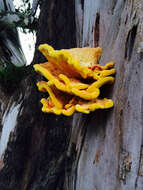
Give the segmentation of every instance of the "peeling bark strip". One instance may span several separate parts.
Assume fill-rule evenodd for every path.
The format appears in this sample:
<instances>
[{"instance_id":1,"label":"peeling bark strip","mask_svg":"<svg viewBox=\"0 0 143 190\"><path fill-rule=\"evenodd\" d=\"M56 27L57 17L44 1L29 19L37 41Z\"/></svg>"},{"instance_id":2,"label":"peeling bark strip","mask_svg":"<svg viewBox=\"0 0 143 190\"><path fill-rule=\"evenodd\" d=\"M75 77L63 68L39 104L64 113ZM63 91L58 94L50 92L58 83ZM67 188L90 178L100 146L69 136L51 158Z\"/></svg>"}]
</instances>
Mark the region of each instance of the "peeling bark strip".
<instances>
[{"instance_id":1,"label":"peeling bark strip","mask_svg":"<svg viewBox=\"0 0 143 190\"><path fill-rule=\"evenodd\" d=\"M128 154L130 153L123 152L123 157L122 155L123 158L121 159L123 159L121 164L120 165L120 180L122 180L125 185L126 183L126 177L129 171L130 173L131 169L131 164L132 164L130 155Z\"/></svg>"}]
</instances>

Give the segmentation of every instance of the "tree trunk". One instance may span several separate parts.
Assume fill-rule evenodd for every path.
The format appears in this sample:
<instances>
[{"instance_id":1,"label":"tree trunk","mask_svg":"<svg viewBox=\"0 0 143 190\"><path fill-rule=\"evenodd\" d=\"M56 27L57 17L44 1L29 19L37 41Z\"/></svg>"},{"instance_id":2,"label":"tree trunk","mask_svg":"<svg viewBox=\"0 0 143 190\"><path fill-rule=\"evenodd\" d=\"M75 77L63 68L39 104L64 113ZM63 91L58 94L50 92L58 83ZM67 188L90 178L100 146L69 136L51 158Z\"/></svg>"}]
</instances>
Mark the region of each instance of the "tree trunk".
<instances>
[{"instance_id":1,"label":"tree trunk","mask_svg":"<svg viewBox=\"0 0 143 190\"><path fill-rule=\"evenodd\" d=\"M116 189L139 190L143 189L143 154L142 149L143 129L142 112L143 82L142 78L143 72L143 67L142 63L143 55L143 26L142 16L143 2L140 0L132 0L128 1L120 0L108 0L104 1L96 0L76 0L74 5L72 0L67 1L45 0L42 1L36 47L42 43L49 43L57 49L64 48L91 46L101 46L103 49L103 54L99 64L104 64L110 61L114 61L116 70L117 71L115 85L111 88L104 88L103 92L114 100L115 105L113 109L105 111L97 111L88 115L76 114L72 117L55 116L50 114L45 114L41 112L40 98L43 97L43 93L39 93L35 84L41 78L32 70L27 78L21 83L21 87L8 99L1 95L0 97L2 104L2 133L0 141L0 189L29 190L95 190L114 190ZM39 63L45 60L36 49L33 63Z\"/></svg>"},{"instance_id":2,"label":"tree trunk","mask_svg":"<svg viewBox=\"0 0 143 190\"><path fill-rule=\"evenodd\" d=\"M143 1L139 1L109 0L105 1L91 0L84 0L84 3L80 1L76 1L76 7L77 39L78 46L101 46L103 49L103 54L99 64L104 64L110 61L114 61L116 70L117 71L115 83L109 94L108 89L104 93L108 94L113 98L115 105L113 109L109 111L101 111L95 112L87 116L82 115L79 122L79 115L75 115L73 121L73 130L79 131L75 142L77 151L74 175L74 186L70 189L85 190L94 190L92 189L103 190L127 189L133 190L137 189L139 190L143 189L143 118L142 111L143 83L143 63L142 65L143 57L143 19ZM77 126L77 119L79 123ZM77 133L74 131L73 135Z\"/></svg>"},{"instance_id":3,"label":"tree trunk","mask_svg":"<svg viewBox=\"0 0 143 190\"><path fill-rule=\"evenodd\" d=\"M42 113L40 100L44 94L39 92L35 83L41 78L33 71L32 67L28 67L29 72L29 76L22 81L20 88L13 93L8 99L6 93L1 97L2 126L0 144L0 189L21 190L61 190L64 188L65 170L65 166L68 161L67 160L66 152L68 145L72 122L72 117L56 116L49 113L49 115ZM63 0L62 2L53 0L43 0L41 6L41 11L37 36L36 51L33 64L44 61L43 57L37 50L38 45L42 43L48 43L57 48L68 48L76 46L75 33L74 4L72 0L67 1ZM4 99L9 100L5 103Z\"/></svg>"}]
</instances>

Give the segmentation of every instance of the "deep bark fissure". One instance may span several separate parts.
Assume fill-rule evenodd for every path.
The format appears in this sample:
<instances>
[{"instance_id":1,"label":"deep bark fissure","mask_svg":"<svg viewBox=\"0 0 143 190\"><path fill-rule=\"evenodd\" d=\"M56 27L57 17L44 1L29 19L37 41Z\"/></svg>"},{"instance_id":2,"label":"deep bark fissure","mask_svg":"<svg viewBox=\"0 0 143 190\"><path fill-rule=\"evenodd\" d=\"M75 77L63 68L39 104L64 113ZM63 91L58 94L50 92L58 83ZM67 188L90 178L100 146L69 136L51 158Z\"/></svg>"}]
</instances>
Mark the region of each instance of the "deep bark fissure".
<instances>
[{"instance_id":1,"label":"deep bark fissure","mask_svg":"<svg viewBox=\"0 0 143 190\"><path fill-rule=\"evenodd\" d=\"M83 12L84 10L84 0L80 0L81 1L81 5Z\"/></svg>"},{"instance_id":2,"label":"deep bark fissure","mask_svg":"<svg viewBox=\"0 0 143 190\"><path fill-rule=\"evenodd\" d=\"M125 45L125 59L127 59L129 61L131 59L132 53L134 46L136 38L138 25L134 25L136 26L132 26L134 27L129 31Z\"/></svg>"},{"instance_id":3,"label":"deep bark fissure","mask_svg":"<svg viewBox=\"0 0 143 190\"><path fill-rule=\"evenodd\" d=\"M99 28L100 24L100 14L98 13L96 13L96 18L94 32L94 46L97 47L99 46L100 32Z\"/></svg>"}]
</instances>

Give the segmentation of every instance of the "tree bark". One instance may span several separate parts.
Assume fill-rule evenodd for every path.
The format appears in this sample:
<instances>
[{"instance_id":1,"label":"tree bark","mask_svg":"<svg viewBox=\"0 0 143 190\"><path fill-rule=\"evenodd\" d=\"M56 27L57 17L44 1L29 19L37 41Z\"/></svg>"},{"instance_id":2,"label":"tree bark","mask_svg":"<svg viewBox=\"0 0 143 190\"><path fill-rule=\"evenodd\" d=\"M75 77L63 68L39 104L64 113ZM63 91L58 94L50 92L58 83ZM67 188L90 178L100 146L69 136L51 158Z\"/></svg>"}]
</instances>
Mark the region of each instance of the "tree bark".
<instances>
[{"instance_id":1,"label":"tree bark","mask_svg":"<svg viewBox=\"0 0 143 190\"><path fill-rule=\"evenodd\" d=\"M46 189L53 190L60 190L64 189L65 169L65 165L71 161L67 159L66 152L68 145L72 122L72 117L68 118L63 116L56 117L55 115L49 114L49 115L42 113L40 101L44 94L39 92L36 86L36 82L41 79L33 70L31 66L27 68L29 71L29 76L22 81L20 88L13 93L6 103L2 100L8 95L4 94L1 98L2 128L0 142L0 189L21 190L42 190ZM44 61L43 57L37 50L38 45L42 43L48 43L57 48L68 48L76 46L75 39L75 29L74 8L74 4L72 0L67 1L43 0L41 6L41 12L39 20L39 25L37 35L36 51L33 64Z\"/></svg>"},{"instance_id":2,"label":"tree bark","mask_svg":"<svg viewBox=\"0 0 143 190\"><path fill-rule=\"evenodd\" d=\"M33 64L42 62L45 60L37 50L38 45L42 43L50 43L55 49L89 46L93 47L100 46L103 48L103 54L99 64L104 64L110 61L114 61L116 70L117 71L115 84L109 90L108 86L103 89L103 93L113 99L115 104L113 109L105 111L97 111L87 115L79 114L75 114L73 119L61 116L47 115L41 112L41 105L39 102L44 93L37 92L36 81L42 79L37 74L30 70L30 74L21 84L21 88L14 93L10 98L5 98L7 95L0 96L1 101L2 119L2 129L0 143L0 175L0 189L31 190L106 190L125 190L142 190L143 186L143 154L142 150L143 140L143 127L142 112L143 82L142 78L143 72L143 36L142 38L143 29L142 12L143 4L141 0L132 0L128 1L120 0L105 0L107 1L93 0L75 1L75 6L72 0L67 1L47 0L42 1L37 38L36 49ZM14 127L9 129L8 143L2 144L3 131L9 126ZM13 118L11 124L8 122L11 117Z\"/></svg>"},{"instance_id":3,"label":"tree bark","mask_svg":"<svg viewBox=\"0 0 143 190\"><path fill-rule=\"evenodd\" d=\"M73 129L80 131L76 139L77 161L75 164L76 169L74 172L74 182L71 189L93 190L94 189L101 190L130 189L134 190L136 189L140 190L143 189L143 148L142 150L143 140L142 103L143 91L142 87L143 83L142 77L143 73L143 36L142 38L143 30L143 20L142 22L143 14L142 10L143 6L143 1L122 1L124 0L112 1L84 0L84 4L80 1L76 1L76 13L77 33L78 38L77 40L78 46L101 46L103 49L103 54L99 64L104 64L110 61L114 61L116 70L117 72L114 87L104 91L105 94L113 98L115 105L113 109L109 111L101 111L95 112L87 116L82 115L78 125L76 121L80 118L75 114L73 121Z\"/></svg>"}]
</instances>

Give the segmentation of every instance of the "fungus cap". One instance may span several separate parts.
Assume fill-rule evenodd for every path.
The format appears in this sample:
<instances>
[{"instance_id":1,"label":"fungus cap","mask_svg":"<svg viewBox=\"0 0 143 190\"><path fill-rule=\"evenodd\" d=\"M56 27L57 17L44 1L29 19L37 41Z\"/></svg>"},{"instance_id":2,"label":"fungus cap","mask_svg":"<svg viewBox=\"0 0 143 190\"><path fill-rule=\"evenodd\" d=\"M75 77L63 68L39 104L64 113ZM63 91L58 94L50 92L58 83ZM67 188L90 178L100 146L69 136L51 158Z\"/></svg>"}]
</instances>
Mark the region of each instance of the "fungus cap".
<instances>
[{"instance_id":1,"label":"fungus cap","mask_svg":"<svg viewBox=\"0 0 143 190\"><path fill-rule=\"evenodd\" d=\"M55 50L47 44L43 44L39 46L39 49L47 59L48 61L44 63L40 64L35 64L34 67L35 71L44 76L48 81L39 81L37 84L39 90L43 92L48 92L49 96L48 98L42 98L41 102L43 106L42 111L46 113L53 113L57 115L63 114L64 115L69 116L76 112L81 112L87 114L97 109L105 109L113 107L114 103L111 99L103 98L105 99L100 99L100 89L103 85L107 84L111 84L115 81L113 75L115 74L114 63L110 62L103 66L98 64L102 51L101 47L93 48L87 48L89 47L81 48L66 49L60 50Z\"/></svg>"}]
</instances>

